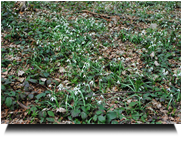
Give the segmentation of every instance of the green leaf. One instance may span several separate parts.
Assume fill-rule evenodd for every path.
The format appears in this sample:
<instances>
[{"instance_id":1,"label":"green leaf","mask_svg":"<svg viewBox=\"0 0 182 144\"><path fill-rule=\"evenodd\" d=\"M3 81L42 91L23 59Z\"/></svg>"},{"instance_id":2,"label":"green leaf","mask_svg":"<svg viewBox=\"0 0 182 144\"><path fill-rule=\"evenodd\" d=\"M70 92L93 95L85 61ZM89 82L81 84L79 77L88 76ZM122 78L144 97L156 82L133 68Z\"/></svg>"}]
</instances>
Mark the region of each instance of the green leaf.
<instances>
[{"instance_id":1,"label":"green leaf","mask_svg":"<svg viewBox=\"0 0 182 144\"><path fill-rule=\"evenodd\" d=\"M46 77L50 76L49 75L49 73L46 72L42 74L45 76Z\"/></svg>"},{"instance_id":2,"label":"green leaf","mask_svg":"<svg viewBox=\"0 0 182 144\"><path fill-rule=\"evenodd\" d=\"M46 120L51 121L49 122L54 122L54 118L46 118Z\"/></svg>"},{"instance_id":3,"label":"green leaf","mask_svg":"<svg viewBox=\"0 0 182 144\"><path fill-rule=\"evenodd\" d=\"M81 112L81 117L82 119L86 119L87 118L87 114L85 112Z\"/></svg>"},{"instance_id":4,"label":"green leaf","mask_svg":"<svg viewBox=\"0 0 182 144\"><path fill-rule=\"evenodd\" d=\"M107 118L107 122L110 123L111 120L116 118L117 117L117 113L113 111L111 111L106 114Z\"/></svg>"},{"instance_id":5,"label":"green leaf","mask_svg":"<svg viewBox=\"0 0 182 144\"><path fill-rule=\"evenodd\" d=\"M97 115L94 115L93 120L96 121L97 121Z\"/></svg>"},{"instance_id":6,"label":"green leaf","mask_svg":"<svg viewBox=\"0 0 182 144\"><path fill-rule=\"evenodd\" d=\"M105 122L106 118L104 116L100 115L99 117L98 115L98 120L101 122Z\"/></svg>"},{"instance_id":7,"label":"green leaf","mask_svg":"<svg viewBox=\"0 0 182 144\"><path fill-rule=\"evenodd\" d=\"M45 118L47 114L46 111L40 111L39 114L39 116Z\"/></svg>"},{"instance_id":8,"label":"green leaf","mask_svg":"<svg viewBox=\"0 0 182 144\"><path fill-rule=\"evenodd\" d=\"M10 107L12 104L12 99L9 97L7 97L5 103L7 107Z\"/></svg>"},{"instance_id":9,"label":"green leaf","mask_svg":"<svg viewBox=\"0 0 182 144\"><path fill-rule=\"evenodd\" d=\"M52 111L48 111L48 115L54 117L55 116L53 112Z\"/></svg>"},{"instance_id":10,"label":"green leaf","mask_svg":"<svg viewBox=\"0 0 182 144\"><path fill-rule=\"evenodd\" d=\"M138 103L136 102L132 102L128 104L130 105L128 106L132 107L136 105Z\"/></svg>"},{"instance_id":11,"label":"green leaf","mask_svg":"<svg viewBox=\"0 0 182 144\"><path fill-rule=\"evenodd\" d=\"M36 98L39 99L47 94L43 93L41 93L37 95Z\"/></svg>"},{"instance_id":12,"label":"green leaf","mask_svg":"<svg viewBox=\"0 0 182 144\"><path fill-rule=\"evenodd\" d=\"M74 109L76 110L72 110L71 113L72 117L77 117L79 115L80 111L79 109Z\"/></svg>"},{"instance_id":13,"label":"green leaf","mask_svg":"<svg viewBox=\"0 0 182 144\"><path fill-rule=\"evenodd\" d=\"M34 95L33 94L29 94L28 97L29 99L33 99Z\"/></svg>"},{"instance_id":14,"label":"green leaf","mask_svg":"<svg viewBox=\"0 0 182 144\"><path fill-rule=\"evenodd\" d=\"M99 110L99 111L96 112L97 115L99 115L103 113L103 112Z\"/></svg>"},{"instance_id":15,"label":"green leaf","mask_svg":"<svg viewBox=\"0 0 182 144\"><path fill-rule=\"evenodd\" d=\"M38 109L35 107L31 107L30 111L31 110L32 111L36 111Z\"/></svg>"},{"instance_id":16,"label":"green leaf","mask_svg":"<svg viewBox=\"0 0 182 144\"><path fill-rule=\"evenodd\" d=\"M115 120L110 123L112 124L117 124L119 123Z\"/></svg>"},{"instance_id":17,"label":"green leaf","mask_svg":"<svg viewBox=\"0 0 182 144\"><path fill-rule=\"evenodd\" d=\"M4 85L1 85L1 90L5 90L6 89Z\"/></svg>"},{"instance_id":18,"label":"green leaf","mask_svg":"<svg viewBox=\"0 0 182 144\"><path fill-rule=\"evenodd\" d=\"M99 104L99 108L100 110L104 110L105 109L103 105L101 104L100 106Z\"/></svg>"},{"instance_id":19,"label":"green leaf","mask_svg":"<svg viewBox=\"0 0 182 144\"><path fill-rule=\"evenodd\" d=\"M46 84L47 86L51 84L52 81L49 79L50 80L46 80Z\"/></svg>"},{"instance_id":20,"label":"green leaf","mask_svg":"<svg viewBox=\"0 0 182 144\"><path fill-rule=\"evenodd\" d=\"M32 83L38 83L38 80L32 79L27 80Z\"/></svg>"}]
</instances>

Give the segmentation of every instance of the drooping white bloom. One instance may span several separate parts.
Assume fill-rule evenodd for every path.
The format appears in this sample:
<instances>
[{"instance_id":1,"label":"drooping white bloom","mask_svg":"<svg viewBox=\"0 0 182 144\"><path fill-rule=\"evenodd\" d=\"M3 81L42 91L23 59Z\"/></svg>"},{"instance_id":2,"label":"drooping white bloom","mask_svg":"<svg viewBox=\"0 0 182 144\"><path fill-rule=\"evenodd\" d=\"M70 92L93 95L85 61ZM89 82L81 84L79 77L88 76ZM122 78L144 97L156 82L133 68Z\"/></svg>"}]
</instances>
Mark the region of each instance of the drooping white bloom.
<instances>
[{"instance_id":1,"label":"drooping white bloom","mask_svg":"<svg viewBox=\"0 0 182 144\"><path fill-rule=\"evenodd\" d=\"M53 101L56 99L53 97L52 96L50 100Z\"/></svg>"}]
</instances>

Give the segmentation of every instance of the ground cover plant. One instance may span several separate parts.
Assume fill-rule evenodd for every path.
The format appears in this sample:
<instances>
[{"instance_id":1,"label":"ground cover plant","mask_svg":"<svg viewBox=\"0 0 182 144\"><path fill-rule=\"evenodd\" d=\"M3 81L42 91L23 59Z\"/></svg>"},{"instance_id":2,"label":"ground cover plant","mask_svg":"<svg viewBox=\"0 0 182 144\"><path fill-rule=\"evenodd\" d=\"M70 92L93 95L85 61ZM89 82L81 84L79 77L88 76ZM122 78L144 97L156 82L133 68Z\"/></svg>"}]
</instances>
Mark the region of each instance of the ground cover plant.
<instances>
[{"instance_id":1,"label":"ground cover plant","mask_svg":"<svg viewBox=\"0 0 182 144\"><path fill-rule=\"evenodd\" d=\"M87 1L83 2L68 1L62 2L40 2L36 1L28 2L31 8L19 12L15 2L5 1L1 3L1 123L16 124L170 124L181 123L181 16L181 2L176 2L172 1L168 2L105 2L91 2Z\"/></svg>"}]
</instances>

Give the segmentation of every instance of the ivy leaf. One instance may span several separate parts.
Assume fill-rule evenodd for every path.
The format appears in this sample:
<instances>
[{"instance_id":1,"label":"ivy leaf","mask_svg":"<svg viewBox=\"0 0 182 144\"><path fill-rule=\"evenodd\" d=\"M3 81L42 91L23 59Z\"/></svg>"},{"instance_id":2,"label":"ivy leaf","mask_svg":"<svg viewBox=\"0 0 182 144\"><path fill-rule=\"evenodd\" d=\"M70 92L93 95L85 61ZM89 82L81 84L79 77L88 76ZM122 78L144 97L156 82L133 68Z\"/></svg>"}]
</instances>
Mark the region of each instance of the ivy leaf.
<instances>
[{"instance_id":1,"label":"ivy leaf","mask_svg":"<svg viewBox=\"0 0 182 144\"><path fill-rule=\"evenodd\" d=\"M7 97L5 103L7 107L10 107L12 104L12 99L9 97Z\"/></svg>"}]
</instances>

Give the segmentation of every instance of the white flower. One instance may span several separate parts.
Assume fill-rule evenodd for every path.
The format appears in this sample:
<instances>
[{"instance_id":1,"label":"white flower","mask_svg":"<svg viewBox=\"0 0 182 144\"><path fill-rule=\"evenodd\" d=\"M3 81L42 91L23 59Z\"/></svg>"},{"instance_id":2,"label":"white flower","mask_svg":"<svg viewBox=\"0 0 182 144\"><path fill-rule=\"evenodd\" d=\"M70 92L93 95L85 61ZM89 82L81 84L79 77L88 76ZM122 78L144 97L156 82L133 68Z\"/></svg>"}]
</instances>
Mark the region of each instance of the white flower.
<instances>
[{"instance_id":1,"label":"white flower","mask_svg":"<svg viewBox=\"0 0 182 144\"><path fill-rule=\"evenodd\" d=\"M181 73L180 73L176 76L181 76Z\"/></svg>"},{"instance_id":2,"label":"white flower","mask_svg":"<svg viewBox=\"0 0 182 144\"><path fill-rule=\"evenodd\" d=\"M87 97L84 98L87 100Z\"/></svg>"},{"instance_id":3,"label":"white flower","mask_svg":"<svg viewBox=\"0 0 182 144\"><path fill-rule=\"evenodd\" d=\"M87 76L85 75L84 75L83 78Z\"/></svg>"},{"instance_id":4,"label":"white flower","mask_svg":"<svg viewBox=\"0 0 182 144\"><path fill-rule=\"evenodd\" d=\"M52 96L50 100L53 101L56 99L53 97Z\"/></svg>"},{"instance_id":5,"label":"white flower","mask_svg":"<svg viewBox=\"0 0 182 144\"><path fill-rule=\"evenodd\" d=\"M143 99L141 96L140 99Z\"/></svg>"},{"instance_id":6,"label":"white flower","mask_svg":"<svg viewBox=\"0 0 182 144\"><path fill-rule=\"evenodd\" d=\"M104 81L101 79L99 79L99 81Z\"/></svg>"},{"instance_id":7,"label":"white flower","mask_svg":"<svg viewBox=\"0 0 182 144\"><path fill-rule=\"evenodd\" d=\"M51 94L46 95L49 97L51 97Z\"/></svg>"},{"instance_id":8,"label":"white flower","mask_svg":"<svg viewBox=\"0 0 182 144\"><path fill-rule=\"evenodd\" d=\"M96 93L93 93L93 97L95 94Z\"/></svg>"},{"instance_id":9,"label":"white flower","mask_svg":"<svg viewBox=\"0 0 182 144\"><path fill-rule=\"evenodd\" d=\"M170 97L173 97L172 93L171 95L170 93Z\"/></svg>"},{"instance_id":10,"label":"white flower","mask_svg":"<svg viewBox=\"0 0 182 144\"><path fill-rule=\"evenodd\" d=\"M174 74L172 75L176 77L178 75Z\"/></svg>"},{"instance_id":11,"label":"white flower","mask_svg":"<svg viewBox=\"0 0 182 144\"><path fill-rule=\"evenodd\" d=\"M48 87L52 87L51 83L49 86L48 84Z\"/></svg>"},{"instance_id":12,"label":"white flower","mask_svg":"<svg viewBox=\"0 0 182 144\"><path fill-rule=\"evenodd\" d=\"M93 81L89 81L91 82L88 84L93 85Z\"/></svg>"},{"instance_id":13,"label":"white flower","mask_svg":"<svg viewBox=\"0 0 182 144\"><path fill-rule=\"evenodd\" d=\"M92 97L91 100L94 100L94 97Z\"/></svg>"},{"instance_id":14,"label":"white flower","mask_svg":"<svg viewBox=\"0 0 182 144\"><path fill-rule=\"evenodd\" d=\"M76 96L78 93L78 91L73 92L75 93Z\"/></svg>"},{"instance_id":15,"label":"white flower","mask_svg":"<svg viewBox=\"0 0 182 144\"><path fill-rule=\"evenodd\" d=\"M98 104L101 104L102 101L100 101L102 100L98 101Z\"/></svg>"},{"instance_id":16,"label":"white flower","mask_svg":"<svg viewBox=\"0 0 182 144\"><path fill-rule=\"evenodd\" d=\"M170 91L170 88L167 88L168 91Z\"/></svg>"},{"instance_id":17,"label":"white flower","mask_svg":"<svg viewBox=\"0 0 182 144\"><path fill-rule=\"evenodd\" d=\"M180 89L177 89L177 91L180 91Z\"/></svg>"},{"instance_id":18,"label":"white flower","mask_svg":"<svg viewBox=\"0 0 182 144\"><path fill-rule=\"evenodd\" d=\"M69 58L66 62L70 62Z\"/></svg>"},{"instance_id":19,"label":"white flower","mask_svg":"<svg viewBox=\"0 0 182 144\"><path fill-rule=\"evenodd\" d=\"M121 84L120 83L118 79L117 84Z\"/></svg>"},{"instance_id":20,"label":"white flower","mask_svg":"<svg viewBox=\"0 0 182 144\"><path fill-rule=\"evenodd\" d=\"M119 96L117 99L120 100Z\"/></svg>"},{"instance_id":21,"label":"white flower","mask_svg":"<svg viewBox=\"0 0 182 144\"><path fill-rule=\"evenodd\" d=\"M104 96L102 95L99 97L104 98Z\"/></svg>"}]
</instances>

